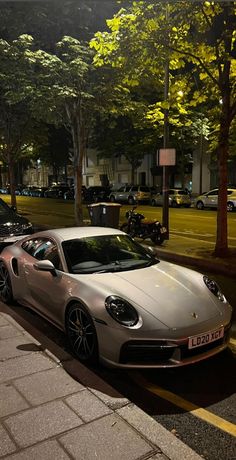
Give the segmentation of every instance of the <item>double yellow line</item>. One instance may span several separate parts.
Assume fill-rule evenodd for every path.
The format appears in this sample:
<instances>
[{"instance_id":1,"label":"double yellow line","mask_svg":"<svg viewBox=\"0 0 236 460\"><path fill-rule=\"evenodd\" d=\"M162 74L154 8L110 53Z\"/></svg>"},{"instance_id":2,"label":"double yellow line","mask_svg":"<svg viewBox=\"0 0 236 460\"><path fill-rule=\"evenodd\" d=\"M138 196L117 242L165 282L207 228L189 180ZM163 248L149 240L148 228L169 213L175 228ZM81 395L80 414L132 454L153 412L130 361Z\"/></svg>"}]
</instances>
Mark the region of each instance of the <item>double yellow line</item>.
<instances>
[{"instance_id":1,"label":"double yellow line","mask_svg":"<svg viewBox=\"0 0 236 460\"><path fill-rule=\"evenodd\" d=\"M139 374L134 372L128 374L135 382L136 384L140 385L150 392L168 401L176 406L206 422L227 433L231 435L236 437L236 425L223 419L220 417L194 404L171 392L153 384L149 382L143 377Z\"/></svg>"}]
</instances>

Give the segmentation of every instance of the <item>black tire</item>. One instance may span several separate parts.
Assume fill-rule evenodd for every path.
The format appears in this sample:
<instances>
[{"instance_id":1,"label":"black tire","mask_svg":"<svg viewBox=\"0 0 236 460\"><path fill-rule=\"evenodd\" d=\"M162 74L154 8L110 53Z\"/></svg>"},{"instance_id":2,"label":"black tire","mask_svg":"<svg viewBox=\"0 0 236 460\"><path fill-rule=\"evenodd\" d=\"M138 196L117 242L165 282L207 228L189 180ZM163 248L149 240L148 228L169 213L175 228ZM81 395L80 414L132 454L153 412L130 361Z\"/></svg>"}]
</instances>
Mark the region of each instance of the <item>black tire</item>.
<instances>
[{"instance_id":1,"label":"black tire","mask_svg":"<svg viewBox=\"0 0 236 460\"><path fill-rule=\"evenodd\" d=\"M121 225L120 230L128 234L128 225L129 224L125 223Z\"/></svg>"},{"instance_id":2,"label":"black tire","mask_svg":"<svg viewBox=\"0 0 236 460\"><path fill-rule=\"evenodd\" d=\"M129 197L128 198L128 204L130 205L134 205L135 202L133 197L131 196Z\"/></svg>"},{"instance_id":3,"label":"black tire","mask_svg":"<svg viewBox=\"0 0 236 460\"><path fill-rule=\"evenodd\" d=\"M151 200L151 206L154 206L152 207L156 206L156 202L153 198L153 200Z\"/></svg>"},{"instance_id":4,"label":"black tire","mask_svg":"<svg viewBox=\"0 0 236 460\"><path fill-rule=\"evenodd\" d=\"M89 364L96 364L98 360L98 344L96 330L91 316L85 307L78 303L75 303L69 307L68 311L67 311L65 324L66 328L66 334L68 339L69 345L74 355L82 362Z\"/></svg>"},{"instance_id":5,"label":"black tire","mask_svg":"<svg viewBox=\"0 0 236 460\"><path fill-rule=\"evenodd\" d=\"M227 211L229 212L233 212L234 210L234 204L232 202L228 202L227 205Z\"/></svg>"},{"instance_id":6,"label":"black tire","mask_svg":"<svg viewBox=\"0 0 236 460\"><path fill-rule=\"evenodd\" d=\"M133 238L136 236L136 232L135 225L132 221L128 227L128 224L123 224L120 229L122 231L128 234Z\"/></svg>"},{"instance_id":7,"label":"black tire","mask_svg":"<svg viewBox=\"0 0 236 460\"><path fill-rule=\"evenodd\" d=\"M177 208L178 206L176 201L172 201L171 207L173 208Z\"/></svg>"},{"instance_id":8,"label":"black tire","mask_svg":"<svg viewBox=\"0 0 236 460\"><path fill-rule=\"evenodd\" d=\"M12 287L9 273L3 261L0 261L0 298L4 303L9 304L13 301L13 298Z\"/></svg>"},{"instance_id":9,"label":"black tire","mask_svg":"<svg viewBox=\"0 0 236 460\"><path fill-rule=\"evenodd\" d=\"M164 238L163 234L159 233L155 233L157 234L153 234L151 237L151 241L156 245L161 245L163 242L165 238Z\"/></svg>"},{"instance_id":10,"label":"black tire","mask_svg":"<svg viewBox=\"0 0 236 460\"><path fill-rule=\"evenodd\" d=\"M202 201L199 201L196 203L196 207L198 210L202 210L204 207L204 205Z\"/></svg>"},{"instance_id":11,"label":"black tire","mask_svg":"<svg viewBox=\"0 0 236 460\"><path fill-rule=\"evenodd\" d=\"M116 201L114 196L112 194L110 197L110 202L114 203Z\"/></svg>"}]
</instances>

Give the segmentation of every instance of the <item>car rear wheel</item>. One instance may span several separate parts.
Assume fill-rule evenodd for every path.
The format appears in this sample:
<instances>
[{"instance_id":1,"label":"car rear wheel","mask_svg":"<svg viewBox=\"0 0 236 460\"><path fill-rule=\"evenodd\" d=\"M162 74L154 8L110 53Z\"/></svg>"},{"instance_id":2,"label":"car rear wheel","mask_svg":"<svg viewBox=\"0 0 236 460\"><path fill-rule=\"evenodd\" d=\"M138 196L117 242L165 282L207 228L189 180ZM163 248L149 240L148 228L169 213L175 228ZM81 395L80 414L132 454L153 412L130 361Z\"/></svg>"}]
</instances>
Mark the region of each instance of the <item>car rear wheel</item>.
<instances>
[{"instance_id":1,"label":"car rear wheel","mask_svg":"<svg viewBox=\"0 0 236 460\"><path fill-rule=\"evenodd\" d=\"M115 196L111 195L110 198L110 202L114 203L116 200L115 201Z\"/></svg>"},{"instance_id":2,"label":"car rear wheel","mask_svg":"<svg viewBox=\"0 0 236 460\"><path fill-rule=\"evenodd\" d=\"M13 300L13 298L12 287L9 273L4 263L1 260L0 265L0 298L3 302L7 304L12 302Z\"/></svg>"},{"instance_id":3,"label":"car rear wheel","mask_svg":"<svg viewBox=\"0 0 236 460\"><path fill-rule=\"evenodd\" d=\"M154 206L152 207L156 206L156 202L153 198L151 201L151 206Z\"/></svg>"},{"instance_id":4,"label":"car rear wheel","mask_svg":"<svg viewBox=\"0 0 236 460\"><path fill-rule=\"evenodd\" d=\"M172 201L172 206L171 204L172 208L176 208L178 206L176 201Z\"/></svg>"},{"instance_id":5,"label":"car rear wheel","mask_svg":"<svg viewBox=\"0 0 236 460\"><path fill-rule=\"evenodd\" d=\"M151 241L156 245L161 245L163 243L164 239L165 239L163 234L159 233L160 234L155 234L151 236Z\"/></svg>"},{"instance_id":6,"label":"car rear wheel","mask_svg":"<svg viewBox=\"0 0 236 460\"><path fill-rule=\"evenodd\" d=\"M228 212L232 212L234 209L234 204L232 202L228 202L227 205L227 210Z\"/></svg>"},{"instance_id":7,"label":"car rear wheel","mask_svg":"<svg viewBox=\"0 0 236 460\"><path fill-rule=\"evenodd\" d=\"M91 316L84 306L78 303L75 303L69 307L66 317L66 332L70 347L74 355L81 361L86 363L95 364L98 360L98 344L96 330Z\"/></svg>"},{"instance_id":8,"label":"car rear wheel","mask_svg":"<svg viewBox=\"0 0 236 460\"><path fill-rule=\"evenodd\" d=\"M200 210L202 210L204 207L204 205L202 201L198 201L196 204L196 208Z\"/></svg>"}]
</instances>

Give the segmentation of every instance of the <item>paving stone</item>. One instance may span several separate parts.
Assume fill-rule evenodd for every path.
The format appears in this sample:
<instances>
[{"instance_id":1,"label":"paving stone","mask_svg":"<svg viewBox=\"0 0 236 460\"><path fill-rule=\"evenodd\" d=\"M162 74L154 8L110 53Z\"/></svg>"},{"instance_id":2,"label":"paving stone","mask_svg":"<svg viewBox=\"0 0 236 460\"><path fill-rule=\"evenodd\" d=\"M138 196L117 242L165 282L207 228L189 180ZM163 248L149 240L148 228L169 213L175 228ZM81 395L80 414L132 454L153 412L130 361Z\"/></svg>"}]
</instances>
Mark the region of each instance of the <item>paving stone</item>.
<instances>
[{"instance_id":1,"label":"paving stone","mask_svg":"<svg viewBox=\"0 0 236 460\"><path fill-rule=\"evenodd\" d=\"M22 447L27 447L40 441L42 441L63 432L79 426L83 423L81 419L61 401L54 401L36 408L26 410L19 414L7 418L4 422L10 431L15 441Z\"/></svg>"},{"instance_id":2,"label":"paving stone","mask_svg":"<svg viewBox=\"0 0 236 460\"><path fill-rule=\"evenodd\" d=\"M0 424L0 456L7 455L15 451L16 449L16 447L13 442L12 442L5 429Z\"/></svg>"},{"instance_id":3,"label":"paving stone","mask_svg":"<svg viewBox=\"0 0 236 460\"><path fill-rule=\"evenodd\" d=\"M131 460L135 460L149 453L151 454L153 450L151 446L147 443L125 422L119 417L112 414L99 419L88 424L82 426L59 438L60 441L66 449L75 459L92 460L119 460L123 458Z\"/></svg>"},{"instance_id":4,"label":"paving stone","mask_svg":"<svg viewBox=\"0 0 236 460\"><path fill-rule=\"evenodd\" d=\"M85 390L86 391L81 392L66 399L67 404L86 422L88 422L108 414L112 412L110 408L107 406L99 399L89 391Z\"/></svg>"},{"instance_id":5,"label":"paving stone","mask_svg":"<svg viewBox=\"0 0 236 460\"><path fill-rule=\"evenodd\" d=\"M7 320L7 315L6 315L2 313L0 313L0 327L3 326L8 325L9 323Z\"/></svg>"},{"instance_id":6,"label":"paving stone","mask_svg":"<svg viewBox=\"0 0 236 460\"><path fill-rule=\"evenodd\" d=\"M71 458L65 453L62 447L58 444L56 440L51 440L39 444L39 445L25 449L22 451L8 456L3 460L60 460L67 460Z\"/></svg>"},{"instance_id":7,"label":"paving stone","mask_svg":"<svg viewBox=\"0 0 236 460\"><path fill-rule=\"evenodd\" d=\"M18 329L10 325L5 325L7 326L1 326L0 329L0 340L5 340L6 338L10 338L16 336L22 335L22 332Z\"/></svg>"},{"instance_id":8,"label":"paving stone","mask_svg":"<svg viewBox=\"0 0 236 460\"><path fill-rule=\"evenodd\" d=\"M39 351L40 347L35 343L30 341L30 336L29 339L21 335L21 336L0 341L0 360L8 359L14 357L20 356L26 354Z\"/></svg>"},{"instance_id":9,"label":"paving stone","mask_svg":"<svg viewBox=\"0 0 236 460\"><path fill-rule=\"evenodd\" d=\"M126 398L119 396L121 397L114 397L104 392L97 390L93 388L89 388L91 392L95 394L98 397L107 405L112 409L115 410L125 406L129 403L129 400Z\"/></svg>"},{"instance_id":10,"label":"paving stone","mask_svg":"<svg viewBox=\"0 0 236 460\"><path fill-rule=\"evenodd\" d=\"M32 354L20 357L12 358L0 363L0 383L4 382L27 375L33 374L33 373L52 368L56 366L54 362L45 356L41 353L36 353L32 355Z\"/></svg>"},{"instance_id":11,"label":"paving stone","mask_svg":"<svg viewBox=\"0 0 236 460\"><path fill-rule=\"evenodd\" d=\"M14 387L8 384L1 384L0 387L0 417L4 417L11 414L15 413L21 410L23 410L29 407L29 406L22 396L20 395Z\"/></svg>"},{"instance_id":12,"label":"paving stone","mask_svg":"<svg viewBox=\"0 0 236 460\"><path fill-rule=\"evenodd\" d=\"M37 405L77 392L84 390L84 387L78 382L73 379L60 367L58 367L48 370L15 380L14 384L16 387L26 398L32 405Z\"/></svg>"},{"instance_id":13,"label":"paving stone","mask_svg":"<svg viewBox=\"0 0 236 460\"><path fill-rule=\"evenodd\" d=\"M117 410L117 413L127 421L131 425L139 431L151 442L160 448L161 451L169 458L173 460L185 459L192 460L199 460L202 458L190 448L172 434L169 431L143 411L132 403L127 406Z\"/></svg>"}]
</instances>

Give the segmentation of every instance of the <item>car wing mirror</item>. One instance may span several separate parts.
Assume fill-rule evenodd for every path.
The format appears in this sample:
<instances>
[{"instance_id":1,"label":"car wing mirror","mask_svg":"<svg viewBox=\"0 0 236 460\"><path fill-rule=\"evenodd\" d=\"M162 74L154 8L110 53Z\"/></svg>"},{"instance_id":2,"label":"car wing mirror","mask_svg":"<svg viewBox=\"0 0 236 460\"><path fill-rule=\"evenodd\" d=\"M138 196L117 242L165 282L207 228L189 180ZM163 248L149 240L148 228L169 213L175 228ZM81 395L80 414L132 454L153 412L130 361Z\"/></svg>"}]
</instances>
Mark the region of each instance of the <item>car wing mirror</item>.
<instances>
[{"instance_id":1,"label":"car wing mirror","mask_svg":"<svg viewBox=\"0 0 236 460\"><path fill-rule=\"evenodd\" d=\"M43 271L52 272L50 273L54 276L57 276L57 273L55 267L51 261L49 260L40 260L34 264L34 268L39 271Z\"/></svg>"}]
</instances>

